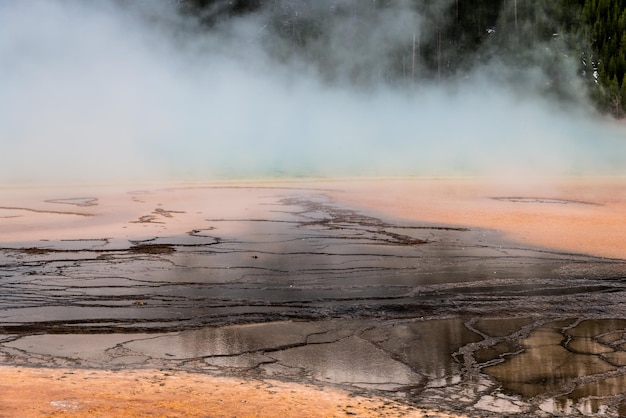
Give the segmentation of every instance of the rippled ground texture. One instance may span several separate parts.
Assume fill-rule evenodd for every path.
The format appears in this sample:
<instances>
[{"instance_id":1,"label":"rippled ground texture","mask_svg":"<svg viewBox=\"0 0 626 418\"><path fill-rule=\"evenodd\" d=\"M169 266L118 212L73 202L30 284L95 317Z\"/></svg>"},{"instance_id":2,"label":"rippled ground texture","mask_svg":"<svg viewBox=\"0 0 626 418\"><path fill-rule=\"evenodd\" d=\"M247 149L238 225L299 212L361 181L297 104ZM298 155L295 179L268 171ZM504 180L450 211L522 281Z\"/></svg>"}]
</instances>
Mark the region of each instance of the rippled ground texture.
<instances>
[{"instance_id":1,"label":"rippled ground texture","mask_svg":"<svg viewBox=\"0 0 626 418\"><path fill-rule=\"evenodd\" d=\"M506 414L620 415L626 413L626 314L623 260L522 245L492 230L457 224L401 220L340 203L343 191L337 184L283 183L258 185L228 185L130 189L85 189L8 190L0 204L0 354L3 364L120 369L151 367L260 378L273 378L344 386L358 393L381 393L421 405L479 416ZM499 205L600 205L595 201L500 194L483 197Z\"/></svg>"}]
</instances>

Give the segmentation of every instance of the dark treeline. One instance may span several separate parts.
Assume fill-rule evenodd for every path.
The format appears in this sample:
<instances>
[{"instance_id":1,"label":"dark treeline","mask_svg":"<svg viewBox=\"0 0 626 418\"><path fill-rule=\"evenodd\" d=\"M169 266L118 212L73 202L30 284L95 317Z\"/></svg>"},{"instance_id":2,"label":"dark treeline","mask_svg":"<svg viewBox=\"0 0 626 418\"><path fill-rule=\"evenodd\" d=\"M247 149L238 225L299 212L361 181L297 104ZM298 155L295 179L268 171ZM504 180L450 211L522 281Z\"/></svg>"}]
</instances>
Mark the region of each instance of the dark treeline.
<instances>
[{"instance_id":1,"label":"dark treeline","mask_svg":"<svg viewBox=\"0 0 626 418\"><path fill-rule=\"evenodd\" d=\"M473 71L484 71L488 76L507 79L514 84L526 85L522 81L538 71L541 75L535 83L540 92L562 99L576 100L583 89L600 110L622 117L626 108L626 0L328 0L182 0L184 13L195 15L206 27L218 26L243 16L258 16L268 21L258 39L277 59L302 61L312 65L329 81L350 81L358 84L381 80L391 83L413 83L458 79Z\"/></svg>"}]
</instances>

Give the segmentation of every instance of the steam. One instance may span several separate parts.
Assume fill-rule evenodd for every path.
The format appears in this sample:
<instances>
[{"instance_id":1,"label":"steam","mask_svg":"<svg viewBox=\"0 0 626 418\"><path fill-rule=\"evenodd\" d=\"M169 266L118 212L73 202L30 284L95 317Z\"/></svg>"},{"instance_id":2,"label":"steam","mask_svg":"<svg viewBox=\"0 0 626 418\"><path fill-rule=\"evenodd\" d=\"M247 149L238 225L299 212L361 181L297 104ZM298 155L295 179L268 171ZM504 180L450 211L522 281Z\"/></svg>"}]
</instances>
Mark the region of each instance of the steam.
<instances>
[{"instance_id":1,"label":"steam","mask_svg":"<svg viewBox=\"0 0 626 418\"><path fill-rule=\"evenodd\" d=\"M293 37L277 37L267 26L294 2L273 2L273 7L243 18L232 18L215 23L211 31L201 27L196 20L178 13L173 2L137 2L134 6L112 1L35 0L26 2L0 2L0 137L3 145L0 157L0 182L76 182L167 179L202 180L227 177L423 175L621 174L626 161L626 143L622 127L596 116L580 97L566 105L540 94L548 79L537 67L520 71L493 59L476 65L453 80L416 84L406 81L426 70L409 54L416 37L431 35L434 28L426 17L437 10L416 11L407 0L382 13L364 9L359 18L324 21L319 38L296 52L291 43L299 41L297 27L290 27ZM315 20L316 8L341 7L341 1L302 2L309 8L307 16ZM388 64L392 59L404 59L401 82ZM571 64L572 91L582 91Z\"/></svg>"}]
</instances>

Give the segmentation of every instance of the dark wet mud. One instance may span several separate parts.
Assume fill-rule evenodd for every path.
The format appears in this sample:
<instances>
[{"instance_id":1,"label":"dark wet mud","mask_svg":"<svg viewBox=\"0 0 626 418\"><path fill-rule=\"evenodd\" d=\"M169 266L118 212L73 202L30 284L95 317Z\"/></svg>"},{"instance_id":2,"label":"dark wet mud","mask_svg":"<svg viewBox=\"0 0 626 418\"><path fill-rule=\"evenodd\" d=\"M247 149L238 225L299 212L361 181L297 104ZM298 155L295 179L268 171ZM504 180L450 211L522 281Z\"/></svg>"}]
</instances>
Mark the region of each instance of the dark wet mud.
<instances>
[{"instance_id":1,"label":"dark wet mud","mask_svg":"<svg viewBox=\"0 0 626 418\"><path fill-rule=\"evenodd\" d=\"M208 218L183 235L154 235L143 239L104 237L12 243L0 248L0 359L5 364L111 368L158 367L247 376L279 378L346 386L357 392L375 391L426 406L480 416L574 416L578 415L617 416L626 413L626 265L624 261L524 247L506 241L495 231L415 223L380 218L337 205L320 191L268 190L260 211L250 218L232 217ZM156 224L175 221L182 211L159 208L128 223ZM98 205L97 197L53 199L49 201L88 210Z\"/></svg>"}]
</instances>

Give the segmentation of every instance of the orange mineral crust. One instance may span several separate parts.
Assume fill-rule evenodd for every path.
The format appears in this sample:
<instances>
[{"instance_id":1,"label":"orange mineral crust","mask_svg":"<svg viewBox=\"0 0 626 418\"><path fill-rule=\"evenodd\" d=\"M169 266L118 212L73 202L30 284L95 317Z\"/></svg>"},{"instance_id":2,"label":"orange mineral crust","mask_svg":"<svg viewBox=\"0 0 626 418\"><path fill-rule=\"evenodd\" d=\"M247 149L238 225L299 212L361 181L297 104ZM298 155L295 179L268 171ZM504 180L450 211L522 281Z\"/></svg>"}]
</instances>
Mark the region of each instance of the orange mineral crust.
<instances>
[{"instance_id":1,"label":"orange mineral crust","mask_svg":"<svg viewBox=\"0 0 626 418\"><path fill-rule=\"evenodd\" d=\"M375 397L353 396L344 390L276 381L245 380L237 378L219 377L175 371L143 370L113 371L65 369L38 369L15 367L0 367L0 417L123 417L155 416L160 417L285 417L289 416L318 417L356 416L367 417L448 417L457 416L422 410L394 401Z\"/></svg>"},{"instance_id":2,"label":"orange mineral crust","mask_svg":"<svg viewBox=\"0 0 626 418\"><path fill-rule=\"evenodd\" d=\"M492 178L386 179L358 181L336 185L339 192L334 195L339 201L388 215L419 221L462 226L494 229L502 232L509 238L523 244L543 247L556 250L614 258L626 258L626 177L570 177L566 178L509 178L497 180Z\"/></svg>"},{"instance_id":3,"label":"orange mineral crust","mask_svg":"<svg viewBox=\"0 0 626 418\"><path fill-rule=\"evenodd\" d=\"M339 180L261 181L207 183L98 186L8 187L2 189L0 237L4 243L54 239L91 239L100 237L139 239L156 235L184 233L211 218L250 218L267 209L263 201L281 191L311 190L328 195L339 203L413 221L498 230L519 243L557 250L615 258L626 258L626 177L510 178L503 179L462 177L458 178L428 178Z\"/></svg>"}]
</instances>

